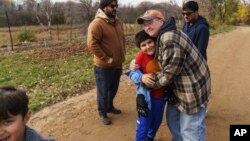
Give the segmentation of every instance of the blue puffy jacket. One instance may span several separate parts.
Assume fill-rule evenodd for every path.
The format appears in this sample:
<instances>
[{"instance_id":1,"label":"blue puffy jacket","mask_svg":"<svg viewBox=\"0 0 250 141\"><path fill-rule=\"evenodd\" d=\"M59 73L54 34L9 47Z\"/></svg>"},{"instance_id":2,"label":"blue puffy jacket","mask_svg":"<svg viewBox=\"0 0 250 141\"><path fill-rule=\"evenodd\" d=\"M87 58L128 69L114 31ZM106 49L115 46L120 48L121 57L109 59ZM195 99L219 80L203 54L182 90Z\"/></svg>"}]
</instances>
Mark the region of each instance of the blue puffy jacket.
<instances>
[{"instance_id":1,"label":"blue puffy jacket","mask_svg":"<svg viewBox=\"0 0 250 141\"><path fill-rule=\"evenodd\" d=\"M151 93L150 89L147 88L143 86L142 87L141 78L143 74L139 69L134 70L136 71L132 71L130 70L125 73L125 74L130 77L130 78L133 82L134 83L139 86L137 87L136 91L136 94L143 94L145 98L146 103L147 103L149 110L151 110L151 104L150 91Z\"/></svg>"}]
</instances>

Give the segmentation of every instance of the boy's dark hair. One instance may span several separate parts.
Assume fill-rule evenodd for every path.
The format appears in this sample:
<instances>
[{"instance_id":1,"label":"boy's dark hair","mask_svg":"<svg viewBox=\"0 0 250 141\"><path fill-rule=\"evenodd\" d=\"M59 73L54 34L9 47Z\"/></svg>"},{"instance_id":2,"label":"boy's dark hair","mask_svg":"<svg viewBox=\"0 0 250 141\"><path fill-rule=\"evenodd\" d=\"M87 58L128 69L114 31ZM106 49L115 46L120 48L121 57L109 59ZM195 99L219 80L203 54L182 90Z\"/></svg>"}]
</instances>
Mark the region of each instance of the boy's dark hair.
<instances>
[{"instance_id":1,"label":"boy's dark hair","mask_svg":"<svg viewBox=\"0 0 250 141\"><path fill-rule=\"evenodd\" d=\"M10 118L10 115L15 115L13 116L20 114L24 117L27 114L28 110L28 106L29 100L27 94L26 96L26 92L15 88L11 86L7 86L5 87L0 87L0 120L2 120Z\"/></svg>"},{"instance_id":2,"label":"boy's dark hair","mask_svg":"<svg viewBox=\"0 0 250 141\"><path fill-rule=\"evenodd\" d=\"M139 31L135 36L135 43L138 48L140 48L140 43L148 39L152 39L152 40L156 41L156 38L155 37L151 37L143 30L141 31Z\"/></svg>"},{"instance_id":3,"label":"boy's dark hair","mask_svg":"<svg viewBox=\"0 0 250 141\"><path fill-rule=\"evenodd\" d=\"M194 11L198 11L199 9L198 3L195 1L189 1L187 2L183 5L182 11L183 10L184 11L189 10Z\"/></svg>"},{"instance_id":4,"label":"boy's dark hair","mask_svg":"<svg viewBox=\"0 0 250 141\"><path fill-rule=\"evenodd\" d=\"M100 3L99 8L102 9L108 6L113 2L115 1L117 4L117 0L100 0Z\"/></svg>"}]
</instances>

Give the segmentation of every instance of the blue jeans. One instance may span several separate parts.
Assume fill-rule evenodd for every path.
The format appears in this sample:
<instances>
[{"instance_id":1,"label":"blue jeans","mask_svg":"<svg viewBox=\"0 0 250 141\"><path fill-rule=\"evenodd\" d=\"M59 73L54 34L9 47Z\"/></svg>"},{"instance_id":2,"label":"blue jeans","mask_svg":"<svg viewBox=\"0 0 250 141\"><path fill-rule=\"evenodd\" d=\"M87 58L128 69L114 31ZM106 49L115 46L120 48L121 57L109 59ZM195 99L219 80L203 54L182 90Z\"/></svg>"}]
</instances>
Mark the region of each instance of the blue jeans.
<instances>
[{"instance_id":1,"label":"blue jeans","mask_svg":"<svg viewBox=\"0 0 250 141\"><path fill-rule=\"evenodd\" d=\"M94 69L95 78L96 82L97 90L97 95L98 111L100 116L106 116L108 110L114 108L113 101L117 92L119 85L122 69L108 68L103 68L95 66Z\"/></svg>"},{"instance_id":2,"label":"blue jeans","mask_svg":"<svg viewBox=\"0 0 250 141\"><path fill-rule=\"evenodd\" d=\"M168 103L167 108L166 114L167 122L168 126L172 135L172 141L206 141L206 127L205 122L206 112L206 108L202 107L201 108L197 113L189 115L179 111L174 105L169 105Z\"/></svg>"},{"instance_id":3,"label":"blue jeans","mask_svg":"<svg viewBox=\"0 0 250 141\"><path fill-rule=\"evenodd\" d=\"M161 124L164 112L165 104L166 103L163 97L158 99L153 99L151 96L151 109L147 117L139 116L138 115L137 122L136 137L136 141L145 141L146 139L146 137L153 139L154 139L155 136L160 125Z\"/></svg>"}]
</instances>

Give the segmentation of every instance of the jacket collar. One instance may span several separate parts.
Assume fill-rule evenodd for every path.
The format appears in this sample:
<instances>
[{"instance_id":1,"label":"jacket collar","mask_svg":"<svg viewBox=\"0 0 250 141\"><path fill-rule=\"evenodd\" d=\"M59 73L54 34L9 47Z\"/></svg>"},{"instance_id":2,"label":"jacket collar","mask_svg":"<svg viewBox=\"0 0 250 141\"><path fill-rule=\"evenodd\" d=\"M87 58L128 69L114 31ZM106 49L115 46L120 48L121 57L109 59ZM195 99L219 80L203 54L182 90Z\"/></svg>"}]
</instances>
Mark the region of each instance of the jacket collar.
<instances>
[{"instance_id":1,"label":"jacket collar","mask_svg":"<svg viewBox=\"0 0 250 141\"><path fill-rule=\"evenodd\" d=\"M175 30L177 29L176 24L174 17L171 17L167 20L166 20L161 29L160 32L159 36L168 31Z\"/></svg>"},{"instance_id":2,"label":"jacket collar","mask_svg":"<svg viewBox=\"0 0 250 141\"><path fill-rule=\"evenodd\" d=\"M156 46L157 46L155 53L155 55L154 59L158 60L157 55L158 57L159 49L159 44L161 35L165 33L166 32L170 31L175 30L177 29L176 24L174 17L170 17L169 19L165 21L163 25L157 38Z\"/></svg>"},{"instance_id":3,"label":"jacket collar","mask_svg":"<svg viewBox=\"0 0 250 141\"><path fill-rule=\"evenodd\" d=\"M103 10L99 8L96 13L95 18L100 18L105 20L110 23L115 23L117 18L114 19L116 20L111 19L105 14Z\"/></svg>"}]
</instances>

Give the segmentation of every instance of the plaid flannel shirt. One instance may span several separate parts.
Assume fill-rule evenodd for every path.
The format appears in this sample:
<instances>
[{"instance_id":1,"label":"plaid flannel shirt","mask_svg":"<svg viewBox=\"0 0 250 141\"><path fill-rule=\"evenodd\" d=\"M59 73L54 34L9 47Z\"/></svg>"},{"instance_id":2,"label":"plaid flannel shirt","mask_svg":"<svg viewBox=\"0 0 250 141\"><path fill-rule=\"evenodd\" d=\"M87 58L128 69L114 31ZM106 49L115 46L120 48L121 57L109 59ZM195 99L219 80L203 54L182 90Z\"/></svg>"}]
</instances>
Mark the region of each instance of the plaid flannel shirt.
<instances>
[{"instance_id":1,"label":"plaid flannel shirt","mask_svg":"<svg viewBox=\"0 0 250 141\"><path fill-rule=\"evenodd\" d=\"M211 82L209 69L207 64L205 60L196 48L192 42L183 32L176 30L171 30L162 33L158 38L156 54L156 57L162 68L160 72L156 75L156 87L160 87L169 85L169 84L173 83L172 87L174 94L178 97L179 101L177 105L178 109L183 112L187 114L191 114L195 113L199 111L200 107L206 106L210 96L211 92Z\"/></svg>"}]
</instances>

